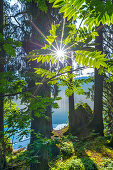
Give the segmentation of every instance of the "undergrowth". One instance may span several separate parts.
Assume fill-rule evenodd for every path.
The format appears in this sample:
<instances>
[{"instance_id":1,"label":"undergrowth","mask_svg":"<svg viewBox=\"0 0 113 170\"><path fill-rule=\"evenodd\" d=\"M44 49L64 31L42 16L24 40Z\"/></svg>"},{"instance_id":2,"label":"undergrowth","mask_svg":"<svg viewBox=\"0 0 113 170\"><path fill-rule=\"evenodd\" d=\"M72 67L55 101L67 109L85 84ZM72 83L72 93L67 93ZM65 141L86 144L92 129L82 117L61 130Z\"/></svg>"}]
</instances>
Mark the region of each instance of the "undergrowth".
<instances>
[{"instance_id":1,"label":"undergrowth","mask_svg":"<svg viewBox=\"0 0 113 170\"><path fill-rule=\"evenodd\" d=\"M109 147L107 139L104 137L92 137L85 139L80 140L76 137L71 136L73 135L70 135L66 136L59 137L57 143L53 143L51 148L50 148L49 152L54 152L50 154L49 163L50 170L107 170L105 169L112 170L113 168L113 148ZM13 161L13 165L17 165L17 163L20 167L19 168L20 170L24 168L24 169L28 170L29 168L29 155L27 152L29 151L25 150L27 151L23 151L12 154L12 157L8 158L10 157L7 158L9 165L11 165ZM57 153L56 151L57 148Z\"/></svg>"},{"instance_id":2,"label":"undergrowth","mask_svg":"<svg viewBox=\"0 0 113 170\"><path fill-rule=\"evenodd\" d=\"M51 168L49 169L54 170L64 170L62 169L69 170L103 170L107 169L112 170L113 168L113 149L111 148L107 145L107 141L104 137L90 138L85 139L81 140L80 141L76 139L75 141L71 139L64 137L60 144L58 146L60 149L60 154L57 160L52 163L50 163Z\"/></svg>"}]
</instances>

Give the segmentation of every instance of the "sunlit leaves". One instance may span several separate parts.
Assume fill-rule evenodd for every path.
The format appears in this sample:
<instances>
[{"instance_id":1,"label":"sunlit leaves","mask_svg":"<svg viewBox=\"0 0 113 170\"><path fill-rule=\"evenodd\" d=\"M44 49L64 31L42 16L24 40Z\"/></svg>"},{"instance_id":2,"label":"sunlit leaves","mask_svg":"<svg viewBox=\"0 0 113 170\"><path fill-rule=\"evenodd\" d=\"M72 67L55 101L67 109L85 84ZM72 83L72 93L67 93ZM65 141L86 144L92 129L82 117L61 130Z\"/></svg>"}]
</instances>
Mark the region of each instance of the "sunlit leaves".
<instances>
[{"instance_id":1,"label":"sunlit leaves","mask_svg":"<svg viewBox=\"0 0 113 170\"><path fill-rule=\"evenodd\" d=\"M65 0L56 0L53 5L54 8L56 8L65 4Z\"/></svg>"},{"instance_id":2,"label":"sunlit leaves","mask_svg":"<svg viewBox=\"0 0 113 170\"><path fill-rule=\"evenodd\" d=\"M47 36L47 37L46 41L51 45L54 41L56 37L57 36Z\"/></svg>"},{"instance_id":3,"label":"sunlit leaves","mask_svg":"<svg viewBox=\"0 0 113 170\"><path fill-rule=\"evenodd\" d=\"M85 1L86 0L74 0L76 1L72 1L71 5L78 10Z\"/></svg>"},{"instance_id":4,"label":"sunlit leaves","mask_svg":"<svg viewBox=\"0 0 113 170\"><path fill-rule=\"evenodd\" d=\"M65 4L61 9L60 7L59 13L63 13L64 12L69 8L70 8L70 4Z\"/></svg>"},{"instance_id":5,"label":"sunlit leaves","mask_svg":"<svg viewBox=\"0 0 113 170\"><path fill-rule=\"evenodd\" d=\"M68 35L63 41L63 43L70 46L69 48L69 52L71 50L71 46L73 47L72 49L74 53L73 53L75 57L75 62L78 62L78 64L87 67L87 66L92 67L99 69L101 67L108 67L106 63L107 61L108 60L104 57L106 56L105 54L101 54L101 52L97 51L96 52L95 46L96 44L91 41L96 38L94 37L99 35L98 34L97 32L96 32L94 27L89 31L87 27L80 27L79 30L77 30L74 24L69 24L68 27L69 28ZM51 36L48 36L48 42L52 41L51 42L51 45L47 45L43 48L37 52L38 51L34 51L30 53L31 59L33 60L37 60L37 63L41 62L42 64L46 63L48 64L50 63L54 65L54 67L56 63L59 62L55 52L54 52L53 48L53 44L55 44L55 39L57 42L58 37L56 34L58 26L60 25L52 25L52 29L50 31ZM61 81L62 82L67 86L68 85L67 80L69 83L69 79L73 79L73 74L71 75L70 76L69 72L71 68L72 67L68 66L66 67L61 69L57 71L46 70L41 68L36 68L35 71L36 69L35 73L39 75L45 79L47 83L53 84L57 84L58 82L59 79L60 81L60 85L62 85ZM68 53L66 53L65 58L66 61L69 56L68 55ZM37 85L40 84L38 81ZM43 82L41 82L41 84L45 82L45 81ZM52 52L51 50L52 47Z\"/></svg>"},{"instance_id":6,"label":"sunlit leaves","mask_svg":"<svg viewBox=\"0 0 113 170\"><path fill-rule=\"evenodd\" d=\"M51 78L55 76L55 73L52 73L51 71L40 68L35 68L36 71L34 72L37 74L42 76L40 77L44 77L45 75L45 77L50 79Z\"/></svg>"},{"instance_id":7,"label":"sunlit leaves","mask_svg":"<svg viewBox=\"0 0 113 170\"><path fill-rule=\"evenodd\" d=\"M109 26L110 24L111 20L110 22L110 17L107 13L106 11L105 16L106 18L106 22Z\"/></svg>"},{"instance_id":8,"label":"sunlit leaves","mask_svg":"<svg viewBox=\"0 0 113 170\"><path fill-rule=\"evenodd\" d=\"M69 66L62 68L59 72L59 74L63 73L67 73L71 70L71 66Z\"/></svg>"},{"instance_id":9,"label":"sunlit leaves","mask_svg":"<svg viewBox=\"0 0 113 170\"><path fill-rule=\"evenodd\" d=\"M48 70L40 68L35 68L36 71L34 72L37 74L41 76L41 77L45 77L44 81L42 83L41 81L41 85L43 83L47 83L54 84L58 83L58 80L63 78L64 76L65 78L65 74L69 72L71 68L71 66L67 66L67 67L60 69L62 70L52 72ZM40 84L39 81L38 84Z\"/></svg>"},{"instance_id":10,"label":"sunlit leaves","mask_svg":"<svg viewBox=\"0 0 113 170\"><path fill-rule=\"evenodd\" d=\"M106 54L101 54L101 51L97 52L99 51L89 52L91 51L78 50L80 51L75 51L76 56L75 61L76 63L77 61L79 65L81 64L86 67L88 64L90 68L91 67L94 67L95 69L95 66L98 70L100 67L100 66L107 67L106 61L109 61L107 60L109 59L105 58Z\"/></svg>"},{"instance_id":11,"label":"sunlit leaves","mask_svg":"<svg viewBox=\"0 0 113 170\"><path fill-rule=\"evenodd\" d=\"M70 20L72 18L74 21L77 18L83 18L84 16L84 24L86 24L89 28L90 30L93 25L100 26L98 25L102 22L103 26L106 22L109 26L111 22L112 25L113 23L113 16L112 18L113 10L113 5L111 1L109 0L105 1L107 2L105 3L102 1L94 0L96 1L79 0L60 0L56 0L54 1L50 1L50 3L53 2L53 7L58 8L60 8L59 12L62 13L64 13L64 17L67 17L67 20ZM101 9L100 7L101 5Z\"/></svg>"},{"instance_id":12,"label":"sunlit leaves","mask_svg":"<svg viewBox=\"0 0 113 170\"><path fill-rule=\"evenodd\" d=\"M56 36L56 26L54 25L50 26L53 28L50 30L50 34L54 36Z\"/></svg>"},{"instance_id":13,"label":"sunlit leaves","mask_svg":"<svg viewBox=\"0 0 113 170\"><path fill-rule=\"evenodd\" d=\"M48 35L46 40L49 44L50 45L54 42L57 37L56 34L56 32L57 28L61 25L59 24L55 25L51 25L51 30L48 32L50 32L50 36L49 37Z\"/></svg>"},{"instance_id":14,"label":"sunlit leaves","mask_svg":"<svg viewBox=\"0 0 113 170\"><path fill-rule=\"evenodd\" d=\"M49 3L52 3L56 0L49 0Z\"/></svg>"}]
</instances>

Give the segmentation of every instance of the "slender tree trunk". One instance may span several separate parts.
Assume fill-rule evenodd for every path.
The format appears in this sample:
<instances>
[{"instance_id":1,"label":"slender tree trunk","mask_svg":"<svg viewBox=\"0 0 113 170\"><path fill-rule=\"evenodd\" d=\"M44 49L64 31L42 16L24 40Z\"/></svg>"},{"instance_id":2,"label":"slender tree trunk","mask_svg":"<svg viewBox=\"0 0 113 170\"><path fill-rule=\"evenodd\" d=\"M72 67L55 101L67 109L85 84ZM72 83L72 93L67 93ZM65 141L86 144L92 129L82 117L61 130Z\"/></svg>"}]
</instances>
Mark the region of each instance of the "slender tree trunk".
<instances>
[{"instance_id":1,"label":"slender tree trunk","mask_svg":"<svg viewBox=\"0 0 113 170\"><path fill-rule=\"evenodd\" d=\"M71 132L73 134L74 129L75 131L73 123L74 109L74 94L73 92L71 96L69 96L69 132ZM71 55L68 59L68 65L72 67L72 61ZM70 89L73 88L72 78L70 78L70 88L69 86ZM70 74L72 74L72 68L71 69Z\"/></svg>"},{"instance_id":2,"label":"slender tree trunk","mask_svg":"<svg viewBox=\"0 0 113 170\"><path fill-rule=\"evenodd\" d=\"M73 120L74 106L74 93L70 96L69 97L69 130L72 134L73 133L74 127L72 121L73 123L72 119Z\"/></svg>"},{"instance_id":3,"label":"slender tree trunk","mask_svg":"<svg viewBox=\"0 0 113 170\"><path fill-rule=\"evenodd\" d=\"M103 74L100 75L99 72L99 70L95 69L95 75L94 90L94 116L93 120L90 125L90 126L93 131L94 129L97 134L98 132L98 134L103 136L104 125L103 124L103 117L102 113L103 109ZM96 47L98 51L102 51L103 53L103 35L102 31L103 27L101 23L97 29L99 31L97 31L99 35L100 36L96 37L95 42L96 43L100 44L96 46Z\"/></svg>"},{"instance_id":4,"label":"slender tree trunk","mask_svg":"<svg viewBox=\"0 0 113 170\"><path fill-rule=\"evenodd\" d=\"M5 153L5 149L4 136L4 113L3 106L4 108L3 104L4 100L4 95L2 91L0 91L0 170L5 169L6 165ZM0 54L0 73L1 75L4 71L4 56L5 56L3 48L3 42L0 42L0 49L1 47ZM4 35L3 34L3 0L0 0L0 34Z\"/></svg>"}]
</instances>

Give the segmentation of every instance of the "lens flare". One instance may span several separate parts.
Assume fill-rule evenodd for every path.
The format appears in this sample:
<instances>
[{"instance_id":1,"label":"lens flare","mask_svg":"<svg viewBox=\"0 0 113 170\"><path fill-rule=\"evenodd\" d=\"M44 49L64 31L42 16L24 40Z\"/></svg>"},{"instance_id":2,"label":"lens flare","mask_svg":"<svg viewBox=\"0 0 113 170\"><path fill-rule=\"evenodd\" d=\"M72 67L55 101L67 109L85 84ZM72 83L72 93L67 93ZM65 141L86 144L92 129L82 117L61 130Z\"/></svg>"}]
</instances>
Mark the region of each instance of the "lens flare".
<instances>
[{"instance_id":1,"label":"lens flare","mask_svg":"<svg viewBox=\"0 0 113 170\"><path fill-rule=\"evenodd\" d=\"M63 50L58 50L57 49L56 54L59 59L61 58L64 58L64 54L65 54Z\"/></svg>"}]
</instances>

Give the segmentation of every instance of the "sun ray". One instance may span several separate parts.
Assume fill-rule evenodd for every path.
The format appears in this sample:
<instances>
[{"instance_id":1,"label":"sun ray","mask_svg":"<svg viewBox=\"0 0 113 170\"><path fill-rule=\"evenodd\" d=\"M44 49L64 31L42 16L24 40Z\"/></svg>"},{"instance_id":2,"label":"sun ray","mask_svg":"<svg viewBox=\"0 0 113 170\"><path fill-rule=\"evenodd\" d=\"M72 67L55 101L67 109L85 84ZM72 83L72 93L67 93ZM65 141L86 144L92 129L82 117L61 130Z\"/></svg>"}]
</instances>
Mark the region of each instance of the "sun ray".
<instances>
[{"instance_id":1,"label":"sun ray","mask_svg":"<svg viewBox=\"0 0 113 170\"><path fill-rule=\"evenodd\" d=\"M59 47L57 42L55 38L56 47L57 45L57 50L59 50Z\"/></svg>"},{"instance_id":2,"label":"sun ray","mask_svg":"<svg viewBox=\"0 0 113 170\"><path fill-rule=\"evenodd\" d=\"M44 46L40 44L30 41L31 43L40 47L43 48Z\"/></svg>"},{"instance_id":3,"label":"sun ray","mask_svg":"<svg viewBox=\"0 0 113 170\"><path fill-rule=\"evenodd\" d=\"M73 44L64 50L64 51L68 50L74 46L75 45L77 45L77 43L75 43Z\"/></svg>"},{"instance_id":4,"label":"sun ray","mask_svg":"<svg viewBox=\"0 0 113 170\"><path fill-rule=\"evenodd\" d=\"M66 45L65 43L64 46L63 45L62 49L63 51Z\"/></svg>"},{"instance_id":5,"label":"sun ray","mask_svg":"<svg viewBox=\"0 0 113 170\"><path fill-rule=\"evenodd\" d=\"M34 22L30 20L30 18L25 14L24 14L27 18L28 20L33 26L44 38L47 42L49 42L50 45L56 50L57 50L55 46L49 41L47 41L47 38L38 27L39 26L36 26Z\"/></svg>"},{"instance_id":6,"label":"sun ray","mask_svg":"<svg viewBox=\"0 0 113 170\"><path fill-rule=\"evenodd\" d=\"M55 38L56 47L57 45L57 50L59 50L59 47L57 42ZM54 25L55 27L55 23L54 21Z\"/></svg>"},{"instance_id":7,"label":"sun ray","mask_svg":"<svg viewBox=\"0 0 113 170\"><path fill-rule=\"evenodd\" d=\"M63 23L61 38L60 49L61 50L62 49L62 45L64 33L65 23L65 17Z\"/></svg>"},{"instance_id":8,"label":"sun ray","mask_svg":"<svg viewBox=\"0 0 113 170\"><path fill-rule=\"evenodd\" d=\"M30 40L31 43L40 47L43 48L44 46L37 43L35 43L31 41ZM51 50L49 51L53 52L56 51L49 48L46 47L46 49Z\"/></svg>"},{"instance_id":9,"label":"sun ray","mask_svg":"<svg viewBox=\"0 0 113 170\"><path fill-rule=\"evenodd\" d=\"M52 53L53 54L50 53L48 54L40 54L33 56L35 57L44 56L51 55L49 56L54 55L56 54ZM30 55L28 56L32 56L34 55Z\"/></svg>"},{"instance_id":10,"label":"sun ray","mask_svg":"<svg viewBox=\"0 0 113 170\"><path fill-rule=\"evenodd\" d=\"M41 85L40 83L35 90L33 94L33 96L37 93ZM44 81L46 78L46 76L44 76L41 82L42 83L44 83Z\"/></svg>"}]
</instances>

